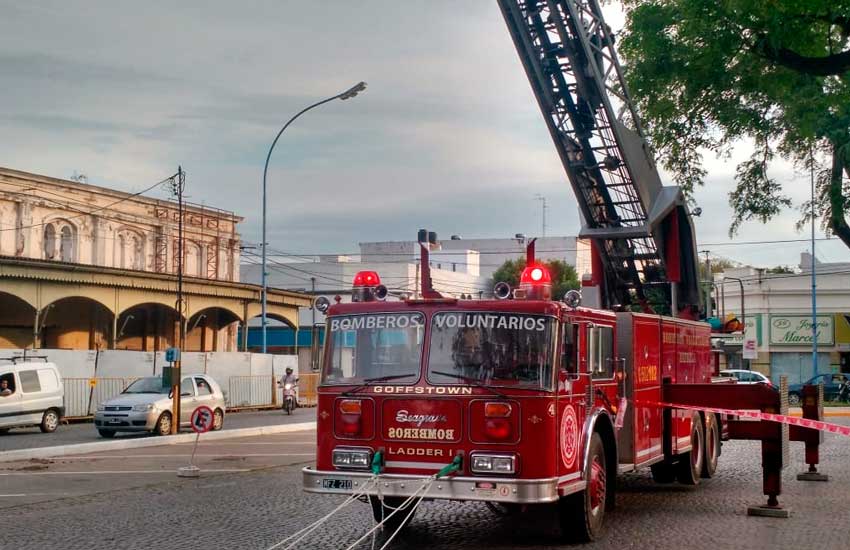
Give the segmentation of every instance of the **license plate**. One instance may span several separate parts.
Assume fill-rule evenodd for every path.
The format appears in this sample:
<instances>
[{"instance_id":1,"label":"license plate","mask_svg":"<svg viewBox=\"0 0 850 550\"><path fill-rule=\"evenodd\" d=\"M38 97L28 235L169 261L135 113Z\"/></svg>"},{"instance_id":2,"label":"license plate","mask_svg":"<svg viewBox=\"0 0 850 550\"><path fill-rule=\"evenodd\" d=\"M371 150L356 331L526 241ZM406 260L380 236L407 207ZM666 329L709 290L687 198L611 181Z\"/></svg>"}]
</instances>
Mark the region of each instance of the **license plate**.
<instances>
[{"instance_id":1,"label":"license plate","mask_svg":"<svg viewBox=\"0 0 850 550\"><path fill-rule=\"evenodd\" d=\"M111 424L120 424L122 420L118 419L109 419L107 422Z\"/></svg>"},{"instance_id":2,"label":"license plate","mask_svg":"<svg viewBox=\"0 0 850 550\"><path fill-rule=\"evenodd\" d=\"M348 479L332 479L322 479L322 485L323 489L350 490L352 489L352 480Z\"/></svg>"}]
</instances>

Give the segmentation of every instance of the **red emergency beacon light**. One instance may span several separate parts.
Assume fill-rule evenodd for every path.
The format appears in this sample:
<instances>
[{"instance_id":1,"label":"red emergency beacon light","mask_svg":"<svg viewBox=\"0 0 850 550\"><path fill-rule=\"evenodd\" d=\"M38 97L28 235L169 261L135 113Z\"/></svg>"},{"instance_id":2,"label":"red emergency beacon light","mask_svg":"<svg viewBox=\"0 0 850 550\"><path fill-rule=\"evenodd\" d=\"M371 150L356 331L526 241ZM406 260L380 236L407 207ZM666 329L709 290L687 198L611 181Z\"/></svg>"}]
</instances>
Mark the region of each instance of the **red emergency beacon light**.
<instances>
[{"instance_id":1,"label":"red emergency beacon light","mask_svg":"<svg viewBox=\"0 0 850 550\"><path fill-rule=\"evenodd\" d=\"M526 299L541 300L550 300L552 297L552 284L550 272L544 266L538 265L530 265L524 269L521 275L519 289Z\"/></svg>"},{"instance_id":2,"label":"red emergency beacon light","mask_svg":"<svg viewBox=\"0 0 850 550\"><path fill-rule=\"evenodd\" d=\"M378 273L374 271L360 271L354 276L353 283L352 302L368 302L377 300L382 301L386 298L388 291L386 287L382 285Z\"/></svg>"}]
</instances>

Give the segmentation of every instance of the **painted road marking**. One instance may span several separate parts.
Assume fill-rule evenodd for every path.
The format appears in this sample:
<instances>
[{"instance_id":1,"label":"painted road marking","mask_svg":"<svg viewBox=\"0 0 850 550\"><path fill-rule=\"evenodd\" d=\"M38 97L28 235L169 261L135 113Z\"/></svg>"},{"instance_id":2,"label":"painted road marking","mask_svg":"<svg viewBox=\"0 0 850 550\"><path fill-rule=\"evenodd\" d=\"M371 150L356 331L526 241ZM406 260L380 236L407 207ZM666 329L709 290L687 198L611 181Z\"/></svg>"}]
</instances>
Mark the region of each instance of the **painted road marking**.
<instances>
[{"instance_id":1,"label":"painted road marking","mask_svg":"<svg viewBox=\"0 0 850 550\"><path fill-rule=\"evenodd\" d=\"M122 471L81 471L25 472L0 472L0 477L5 476L24 476L47 475L88 475L111 474L163 474L174 475L173 470L124 470ZM252 469L210 469L204 468L203 473L235 473L250 472Z\"/></svg>"}]
</instances>

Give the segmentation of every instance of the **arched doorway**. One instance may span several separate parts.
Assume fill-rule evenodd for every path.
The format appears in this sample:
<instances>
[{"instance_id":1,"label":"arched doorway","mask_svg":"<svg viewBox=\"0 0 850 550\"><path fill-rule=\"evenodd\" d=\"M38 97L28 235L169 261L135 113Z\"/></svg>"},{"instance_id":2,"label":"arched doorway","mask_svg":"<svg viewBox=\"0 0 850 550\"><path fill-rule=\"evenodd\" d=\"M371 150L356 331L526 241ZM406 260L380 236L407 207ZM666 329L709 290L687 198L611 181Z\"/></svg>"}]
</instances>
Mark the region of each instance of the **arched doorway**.
<instances>
[{"instance_id":1,"label":"arched doorway","mask_svg":"<svg viewBox=\"0 0 850 550\"><path fill-rule=\"evenodd\" d=\"M25 301L12 294L0 292L0 348L7 349L26 348L33 347L35 324L35 308Z\"/></svg>"},{"instance_id":2,"label":"arched doorway","mask_svg":"<svg viewBox=\"0 0 850 550\"><path fill-rule=\"evenodd\" d=\"M237 327L240 320L233 312L219 307L211 307L202 310L191 316L187 324L186 343L186 351L235 351L237 342Z\"/></svg>"},{"instance_id":3,"label":"arched doorway","mask_svg":"<svg viewBox=\"0 0 850 550\"><path fill-rule=\"evenodd\" d=\"M158 303L143 303L124 310L119 314L116 327L115 349L122 349L140 351L161 351L176 345L180 316L174 308Z\"/></svg>"},{"instance_id":4,"label":"arched doorway","mask_svg":"<svg viewBox=\"0 0 850 550\"><path fill-rule=\"evenodd\" d=\"M38 318L38 330L41 348L52 349L69 349L82 350L105 349L110 347L111 341L113 313L102 304L87 297L69 297L55 301L41 309Z\"/></svg>"}]
</instances>

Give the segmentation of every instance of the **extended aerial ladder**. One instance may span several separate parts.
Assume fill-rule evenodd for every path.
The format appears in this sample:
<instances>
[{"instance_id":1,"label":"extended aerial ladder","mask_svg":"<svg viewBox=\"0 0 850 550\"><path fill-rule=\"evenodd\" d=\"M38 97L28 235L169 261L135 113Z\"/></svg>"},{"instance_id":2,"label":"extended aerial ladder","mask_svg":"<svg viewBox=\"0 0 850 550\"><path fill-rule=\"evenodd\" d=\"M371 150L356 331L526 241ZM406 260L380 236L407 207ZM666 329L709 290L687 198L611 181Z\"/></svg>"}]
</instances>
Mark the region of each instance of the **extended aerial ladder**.
<instances>
[{"instance_id":1,"label":"extended aerial ladder","mask_svg":"<svg viewBox=\"0 0 850 550\"><path fill-rule=\"evenodd\" d=\"M604 20L597 0L497 0L577 200L583 220L579 237L591 239L593 254L593 286L599 286L600 308L617 309L639 304L649 312L648 289L657 288L650 297L668 302L672 314L696 318L700 302L698 262L693 226L684 195L679 187L662 185L650 150L628 91L614 47L614 36ZM620 110L616 111L610 97L618 98Z\"/></svg>"}]
</instances>

